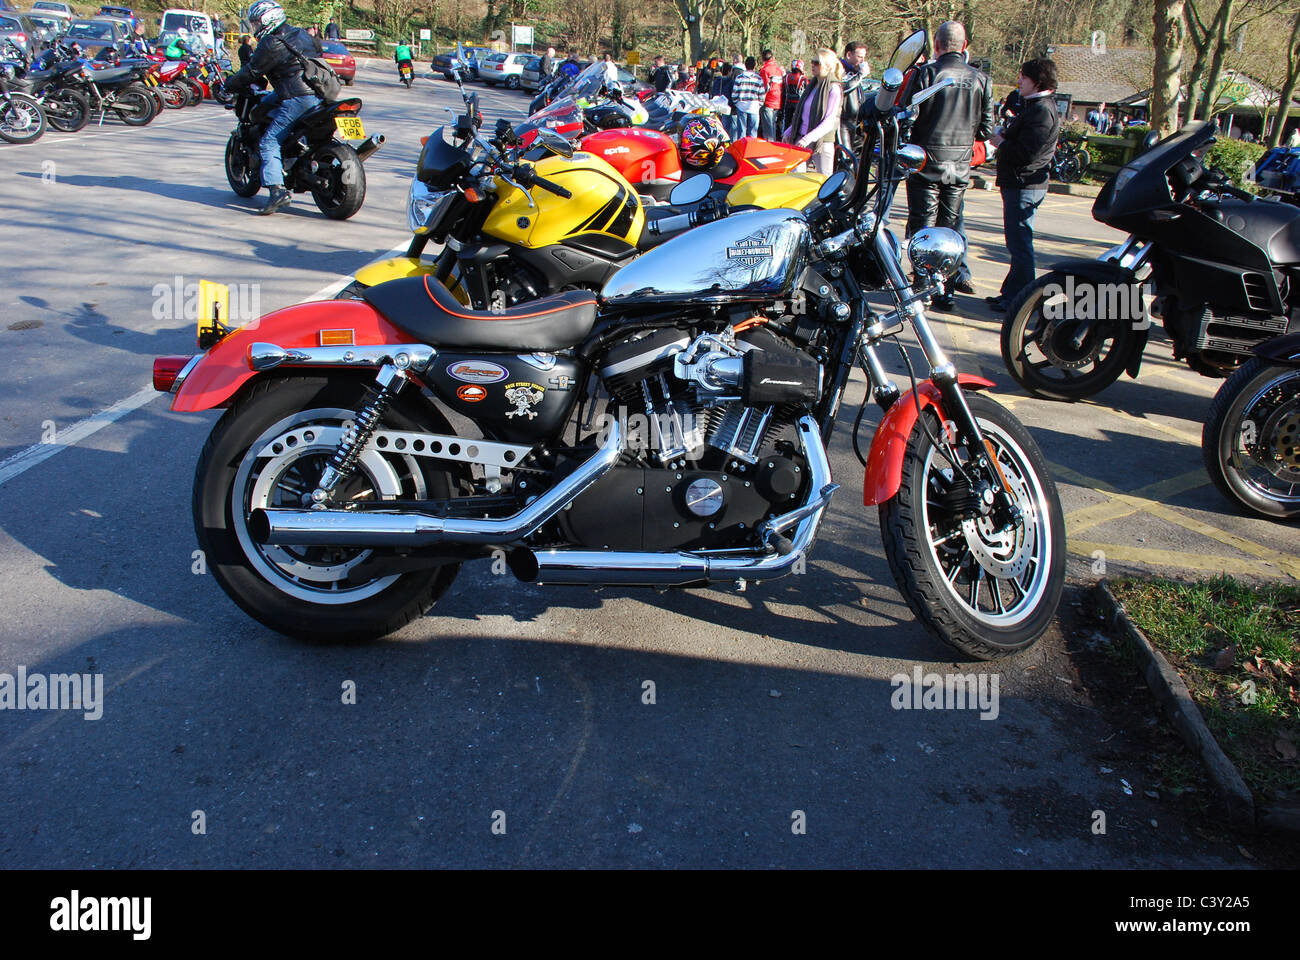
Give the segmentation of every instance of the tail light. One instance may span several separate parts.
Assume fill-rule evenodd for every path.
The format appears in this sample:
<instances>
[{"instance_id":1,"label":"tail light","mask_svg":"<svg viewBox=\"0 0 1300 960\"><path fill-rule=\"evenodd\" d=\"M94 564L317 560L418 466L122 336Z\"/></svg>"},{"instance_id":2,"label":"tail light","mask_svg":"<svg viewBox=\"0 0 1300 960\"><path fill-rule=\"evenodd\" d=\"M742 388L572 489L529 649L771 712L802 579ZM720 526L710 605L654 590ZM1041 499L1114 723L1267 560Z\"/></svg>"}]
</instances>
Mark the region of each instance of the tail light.
<instances>
[{"instance_id":1,"label":"tail light","mask_svg":"<svg viewBox=\"0 0 1300 960\"><path fill-rule=\"evenodd\" d=\"M170 392L173 388L179 375L192 358L188 356L168 356L155 358L152 377L155 390L162 392Z\"/></svg>"},{"instance_id":2,"label":"tail light","mask_svg":"<svg viewBox=\"0 0 1300 960\"><path fill-rule=\"evenodd\" d=\"M25 44L28 38L24 33L19 33L15 35L17 41L21 44Z\"/></svg>"},{"instance_id":3,"label":"tail light","mask_svg":"<svg viewBox=\"0 0 1300 960\"><path fill-rule=\"evenodd\" d=\"M337 105L336 112L345 113L354 113L359 111L361 107L361 103L357 101L352 101L348 102L344 102Z\"/></svg>"}]
</instances>

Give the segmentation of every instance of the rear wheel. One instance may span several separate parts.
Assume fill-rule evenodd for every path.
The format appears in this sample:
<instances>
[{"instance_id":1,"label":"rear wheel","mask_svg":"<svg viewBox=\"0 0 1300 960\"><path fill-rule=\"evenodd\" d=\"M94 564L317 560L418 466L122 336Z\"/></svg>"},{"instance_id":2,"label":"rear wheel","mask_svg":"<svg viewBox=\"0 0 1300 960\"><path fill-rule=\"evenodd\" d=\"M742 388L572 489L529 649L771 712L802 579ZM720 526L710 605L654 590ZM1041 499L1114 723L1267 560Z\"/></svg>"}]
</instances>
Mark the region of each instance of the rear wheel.
<instances>
[{"instance_id":1,"label":"rear wheel","mask_svg":"<svg viewBox=\"0 0 1300 960\"><path fill-rule=\"evenodd\" d=\"M1005 365L1014 379L1033 395L1047 399L1075 401L1094 395L1113 383L1127 368L1132 352L1139 347L1133 317L1085 318L1092 312L1077 310L1069 301L1069 291L1097 285L1081 277L1076 284L1063 273L1051 272L1025 287L1008 307L1001 331L1001 349Z\"/></svg>"},{"instance_id":2,"label":"rear wheel","mask_svg":"<svg viewBox=\"0 0 1300 960\"><path fill-rule=\"evenodd\" d=\"M120 93L113 102L112 109L124 123L134 126L143 126L149 124L155 116L155 104L148 90L142 86L133 84Z\"/></svg>"},{"instance_id":3,"label":"rear wheel","mask_svg":"<svg viewBox=\"0 0 1300 960\"><path fill-rule=\"evenodd\" d=\"M40 104L32 98L22 94L12 93L8 95L8 102L0 101L0 139L17 144L34 142L42 136L46 127L46 116Z\"/></svg>"},{"instance_id":4,"label":"rear wheel","mask_svg":"<svg viewBox=\"0 0 1300 960\"><path fill-rule=\"evenodd\" d=\"M248 529L248 515L257 508L301 507L302 496L311 492L338 442L327 442L324 433L336 438L340 426L352 420L367 394L362 380L312 378L268 379L253 386L218 422L205 446L196 471L193 499L196 532L209 568L223 589L245 612L275 631L307 639L366 639L393 632L428 610L447 591L459 568L457 562L401 573L350 576L373 555L372 549L351 547L294 547L255 543ZM362 454L357 470L340 495L355 502L383 499L445 499L453 494L455 479L426 458L371 449ZM384 416L383 425L393 429L418 430L430 427L395 405Z\"/></svg>"},{"instance_id":5,"label":"rear wheel","mask_svg":"<svg viewBox=\"0 0 1300 960\"><path fill-rule=\"evenodd\" d=\"M186 105L188 98L188 93L184 88L174 83L167 83L161 85L157 88L166 109L178 109Z\"/></svg>"},{"instance_id":6,"label":"rear wheel","mask_svg":"<svg viewBox=\"0 0 1300 960\"><path fill-rule=\"evenodd\" d=\"M186 77L181 84L187 95L187 99L186 106L197 106L204 100L203 88L195 81Z\"/></svg>"},{"instance_id":7,"label":"rear wheel","mask_svg":"<svg viewBox=\"0 0 1300 960\"><path fill-rule=\"evenodd\" d=\"M246 198L254 196L261 189L260 158L251 152L235 132L228 137L225 155L225 168L228 181L232 189L238 196Z\"/></svg>"},{"instance_id":8,"label":"rear wheel","mask_svg":"<svg viewBox=\"0 0 1300 960\"><path fill-rule=\"evenodd\" d=\"M1203 429L1202 454L1205 467L1216 487L1227 498L1241 504L1256 513L1269 518L1294 519L1300 517L1300 369L1267 364L1261 358L1252 358L1225 382L1216 393Z\"/></svg>"},{"instance_id":9,"label":"rear wheel","mask_svg":"<svg viewBox=\"0 0 1300 960\"><path fill-rule=\"evenodd\" d=\"M507 78L505 82L506 89L515 90L520 89L520 77L511 75Z\"/></svg>"},{"instance_id":10,"label":"rear wheel","mask_svg":"<svg viewBox=\"0 0 1300 960\"><path fill-rule=\"evenodd\" d=\"M1063 157L1058 165L1058 179L1065 183L1078 183L1082 178L1083 169L1078 153L1070 152Z\"/></svg>"},{"instance_id":11,"label":"rear wheel","mask_svg":"<svg viewBox=\"0 0 1300 960\"><path fill-rule=\"evenodd\" d=\"M1014 528L1003 531L990 517L962 520L961 500L969 501L969 487L961 482L948 448L937 448L929 437L943 430L933 407L922 412L931 429L928 434L919 418L905 446L900 491L878 508L888 563L913 612L932 635L972 657L993 660L1028 648L1044 633L1054 615L1063 589L1066 546L1063 515L1057 492L1039 448L1022 424L1006 409L982 395L968 395L968 403L1006 480L1022 517Z\"/></svg>"},{"instance_id":12,"label":"rear wheel","mask_svg":"<svg viewBox=\"0 0 1300 960\"><path fill-rule=\"evenodd\" d=\"M339 220L350 218L360 209L364 201L366 190L366 181L363 163L353 148L346 144L336 141L316 151L311 161L314 175L319 179L320 184L312 187L312 195L319 209L329 218Z\"/></svg>"},{"instance_id":13,"label":"rear wheel","mask_svg":"<svg viewBox=\"0 0 1300 960\"><path fill-rule=\"evenodd\" d=\"M61 132L77 132L86 126L90 117L90 108L87 98L82 94L72 89L63 89L50 94L46 99L45 109L49 126Z\"/></svg>"}]
</instances>

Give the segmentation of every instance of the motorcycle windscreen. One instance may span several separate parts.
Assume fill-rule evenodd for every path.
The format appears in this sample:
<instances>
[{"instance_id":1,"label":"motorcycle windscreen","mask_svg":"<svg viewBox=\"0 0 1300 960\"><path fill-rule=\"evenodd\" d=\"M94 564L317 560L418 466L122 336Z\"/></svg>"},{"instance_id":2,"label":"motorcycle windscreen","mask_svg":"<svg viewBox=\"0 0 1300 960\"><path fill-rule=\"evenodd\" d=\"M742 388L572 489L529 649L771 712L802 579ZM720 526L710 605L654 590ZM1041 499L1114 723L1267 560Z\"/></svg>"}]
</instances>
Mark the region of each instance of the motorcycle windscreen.
<instances>
[{"instance_id":1,"label":"motorcycle windscreen","mask_svg":"<svg viewBox=\"0 0 1300 960\"><path fill-rule=\"evenodd\" d=\"M572 97L566 96L553 101L549 106L535 113L526 120L515 126L514 132L526 146L531 144L540 129L549 129L561 136L571 139L581 134L583 130L583 112Z\"/></svg>"},{"instance_id":2,"label":"motorcycle windscreen","mask_svg":"<svg viewBox=\"0 0 1300 960\"><path fill-rule=\"evenodd\" d=\"M1093 207L1093 216L1103 223L1142 211L1170 205L1173 199L1167 174L1183 161L1196 166L1196 161L1191 159L1193 153L1211 144L1215 138L1215 125L1209 121L1186 125L1176 134L1158 143L1121 168L1103 189Z\"/></svg>"}]
</instances>

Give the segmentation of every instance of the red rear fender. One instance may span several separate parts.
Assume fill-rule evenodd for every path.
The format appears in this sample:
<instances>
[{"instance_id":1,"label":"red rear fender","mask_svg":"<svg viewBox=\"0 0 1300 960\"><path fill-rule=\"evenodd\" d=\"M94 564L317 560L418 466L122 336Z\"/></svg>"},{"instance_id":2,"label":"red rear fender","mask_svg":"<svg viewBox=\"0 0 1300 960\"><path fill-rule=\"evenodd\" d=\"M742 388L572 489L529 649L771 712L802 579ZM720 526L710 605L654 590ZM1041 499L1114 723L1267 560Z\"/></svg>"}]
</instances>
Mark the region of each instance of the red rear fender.
<instances>
[{"instance_id":1,"label":"red rear fender","mask_svg":"<svg viewBox=\"0 0 1300 960\"><path fill-rule=\"evenodd\" d=\"M210 349L188 375L173 399L171 409L182 413L226 406L244 384L256 375L246 363L247 347L256 342L268 342L284 347L319 347L321 331L351 330L356 345L397 344L410 342L412 338L392 325L367 303L355 300L330 300L302 303L266 315L241 327Z\"/></svg>"}]
</instances>

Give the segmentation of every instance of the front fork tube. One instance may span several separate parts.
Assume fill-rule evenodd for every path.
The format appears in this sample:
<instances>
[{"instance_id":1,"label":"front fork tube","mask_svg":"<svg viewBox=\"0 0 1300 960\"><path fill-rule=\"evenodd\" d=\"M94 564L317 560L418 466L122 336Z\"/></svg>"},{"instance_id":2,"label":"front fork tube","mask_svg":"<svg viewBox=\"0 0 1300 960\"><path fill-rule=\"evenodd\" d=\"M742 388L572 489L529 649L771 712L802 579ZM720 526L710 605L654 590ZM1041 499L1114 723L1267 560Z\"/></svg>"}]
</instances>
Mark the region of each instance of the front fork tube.
<instances>
[{"instance_id":1,"label":"front fork tube","mask_svg":"<svg viewBox=\"0 0 1300 960\"><path fill-rule=\"evenodd\" d=\"M949 360L934 336L925 314L922 300L916 297L910 283L902 271L886 230L881 226L876 232L874 240L877 261L883 266L898 305L898 313L910 320L922 351L930 367L929 378L940 393L944 412L955 428L954 441L965 449L970 462L977 466L991 490L995 512L1005 526L1015 524L1022 518L990 445L983 436L960 385L955 367ZM879 337L878 324L866 328L862 350L874 383L889 384L879 360L875 355L872 333Z\"/></svg>"}]
</instances>

